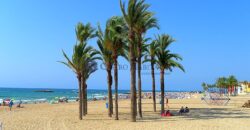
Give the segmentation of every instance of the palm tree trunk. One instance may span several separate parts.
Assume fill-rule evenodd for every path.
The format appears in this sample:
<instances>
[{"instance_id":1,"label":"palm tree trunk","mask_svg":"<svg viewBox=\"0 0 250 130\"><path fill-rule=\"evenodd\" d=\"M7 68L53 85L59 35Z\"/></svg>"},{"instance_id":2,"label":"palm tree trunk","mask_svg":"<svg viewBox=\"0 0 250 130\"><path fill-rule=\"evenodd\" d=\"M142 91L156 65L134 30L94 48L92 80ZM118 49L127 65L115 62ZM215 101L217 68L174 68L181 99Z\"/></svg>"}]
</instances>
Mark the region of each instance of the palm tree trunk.
<instances>
[{"instance_id":1,"label":"palm tree trunk","mask_svg":"<svg viewBox=\"0 0 250 130\"><path fill-rule=\"evenodd\" d=\"M230 92L230 93L232 97L233 88L234 87L230 86L231 91Z\"/></svg>"},{"instance_id":2,"label":"palm tree trunk","mask_svg":"<svg viewBox=\"0 0 250 130\"><path fill-rule=\"evenodd\" d=\"M78 102L79 100L79 119L82 120L82 95L81 82L81 77L80 76L76 77L78 78L79 90L78 94L79 98Z\"/></svg>"},{"instance_id":3,"label":"palm tree trunk","mask_svg":"<svg viewBox=\"0 0 250 130\"><path fill-rule=\"evenodd\" d=\"M116 120L120 119L118 117L118 69L117 58L115 58L114 61L114 73L115 87L115 120Z\"/></svg>"},{"instance_id":4,"label":"palm tree trunk","mask_svg":"<svg viewBox=\"0 0 250 130\"><path fill-rule=\"evenodd\" d=\"M81 97L82 101L81 99L82 105L82 115L85 116L85 108L86 110L85 105L85 81L83 77L81 77L81 90L82 96Z\"/></svg>"},{"instance_id":5,"label":"palm tree trunk","mask_svg":"<svg viewBox=\"0 0 250 130\"><path fill-rule=\"evenodd\" d=\"M85 92L84 90L85 94L85 115L87 115L88 110L88 106L87 108L88 105L87 94L87 85L85 81Z\"/></svg>"},{"instance_id":6,"label":"palm tree trunk","mask_svg":"<svg viewBox=\"0 0 250 130\"><path fill-rule=\"evenodd\" d=\"M136 67L135 54L134 36L134 33L131 29L130 31L129 37L130 39L129 50L130 56L130 60L129 58L130 64L130 79L131 77L130 81L131 100L131 122L136 122L136 112L137 114L136 110L137 106L136 101L136 75L135 71Z\"/></svg>"},{"instance_id":7,"label":"palm tree trunk","mask_svg":"<svg viewBox=\"0 0 250 130\"><path fill-rule=\"evenodd\" d=\"M114 114L113 109L113 101L112 88L111 89L111 101L110 105L111 109L110 107L111 111L112 116Z\"/></svg>"},{"instance_id":8,"label":"palm tree trunk","mask_svg":"<svg viewBox=\"0 0 250 130\"><path fill-rule=\"evenodd\" d=\"M236 96L235 87L234 85L233 88L233 95Z\"/></svg>"},{"instance_id":9,"label":"palm tree trunk","mask_svg":"<svg viewBox=\"0 0 250 130\"><path fill-rule=\"evenodd\" d=\"M112 117L112 99L113 101L112 96L112 88L111 90L112 84L112 79L111 70L109 66L107 66L108 70L107 68L108 77L107 75L108 87L108 116L111 117Z\"/></svg>"},{"instance_id":10,"label":"palm tree trunk","mask_svg":"<svg viewBox=\"0 0 250 130\"><path fill-rule=\"evenodd\" d=\"M156 111L156 103L155 90L155 80L154 67L154 63L151 61L151 68L152 82L152 89L153 103L153 107L155 113ZM154 59L152 56L151 59L152 60L154 60Z\"/></svg>"},{"instance_id":11,"label":"palm tree trunk","mask_svg":"<svg viewBox=\"0 0 250 130\"><path fill-rule=\"evenodd\" d=\"M141 90L142 92L141 87L141 55L142 51L141 53L142 50L141 45L142 47L141 38L139 35L139 39L138 44L139 42L138 47L138 107L139 111L138 109L139 113L139 117L142 118L142 110L141 95Z\"/></svg>"},{"instance_id":12,"label":"palm tree trunk","mask_svg":"<svg viewBox=\"0 0 250 130\"><path fill-rule=\"evenodd\" d=\"M160 75L162 76L160 77L161 83L161 113L165 112L164 111L164 97L165 93L164 82L164 69L161 69Z\"/></svg>"}]
</instances>

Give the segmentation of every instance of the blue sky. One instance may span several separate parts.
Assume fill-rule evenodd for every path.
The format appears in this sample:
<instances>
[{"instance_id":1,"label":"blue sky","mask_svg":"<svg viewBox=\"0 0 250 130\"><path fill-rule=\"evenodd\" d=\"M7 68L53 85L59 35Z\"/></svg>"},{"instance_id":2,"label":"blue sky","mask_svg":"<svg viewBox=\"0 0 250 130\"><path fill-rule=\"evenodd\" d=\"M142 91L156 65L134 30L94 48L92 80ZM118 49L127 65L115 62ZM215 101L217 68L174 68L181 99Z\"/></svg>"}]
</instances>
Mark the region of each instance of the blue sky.
<instances>
[{"instance_id":1,"label":"blue sky","mask_svg":"<svg viewBox=\"0 0 250 130\"><path fill-rule=\"evenodd\" d=\"M82 1L71 0L45 0L35 1L31 0L21 1L16 0L10 1L0 1L0 87L21 87L54 88L77 88L77 81L75 75L66 67L56 62L63 59L61 50L64 49L67 54L71 55L73 46L76 42L74 28L78 22L86 23L90 21L95 28L99 21L103 27L107 19L115 15L121 15L118 0L99 1L87 0ZM166 90L197 90L201 89L201 82L213 83L217 77L222 76L234 75L240 80L249 80L250 67L250 15L249 0L211 0L207 1L193 0L186 1L180 0L146 0L153 6L149 9L155 12L159 22L161 30L150 30L147 36L153 36L156 34L166 33L172 35L177 41L171 48L173 52L181 54L184 59L182 63L186 69L186 73L177 70L165 76ZM96 89L106 89L106 72L102 68L92 75L88 82L89 88ZM121 70L119 73L119 89L129 89L129 70ZM151 90L151 75L143 74L143 89ZM96 39L89 41L89 45L96 47ZM128 62L121 58L118 61L123 65L128 65ZM157 90L160 86L159 75L156 75Z\"/></svg>"}]
</instances>

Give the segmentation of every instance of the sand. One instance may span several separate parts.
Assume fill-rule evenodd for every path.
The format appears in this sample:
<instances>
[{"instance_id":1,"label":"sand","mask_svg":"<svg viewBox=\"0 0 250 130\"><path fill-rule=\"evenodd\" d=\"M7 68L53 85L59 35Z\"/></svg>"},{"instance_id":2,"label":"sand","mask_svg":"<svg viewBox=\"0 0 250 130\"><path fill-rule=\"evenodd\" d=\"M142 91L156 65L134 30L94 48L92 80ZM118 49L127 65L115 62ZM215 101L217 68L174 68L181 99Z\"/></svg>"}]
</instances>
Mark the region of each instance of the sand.
<instances>
[{"instance_id":1,"label":"sand","mask_svg":"<svg viewBox=\"0 0 250 130\"><path fill-rule=\"evenodd\" d=\"M3 124L4 130L76 130L135 130L133 129L142 130L161 130L165 129L172 130L240 130L249 130L250 126L250 109L243 109L240 107L246 100L250 99L250 96L240 96L236 97L233 97L227 106L210 106L201 102L200 98L190 99L170 99L169 104L171 112L176 113L181 106L188 106L191 112L189 114L181 116L163 117L159 116L160 105L157 103L157 113L152 112L153 109L152 104L152 100L148 99L142 99L143 107L143 119L138 119L136 123L130 122L130 100L125 100L119 101L119 121L115 121L114 118L109 118L107 115L107 110L105 107L105 101L95 101L89 102L88 114L81 122L78 118L78 103L56 104L53 105L49 104L34 104L24 105L24 108L14 108L14 110L10 112L7 107L0 107L0 120Z\"/></svg>"}]
</instances>

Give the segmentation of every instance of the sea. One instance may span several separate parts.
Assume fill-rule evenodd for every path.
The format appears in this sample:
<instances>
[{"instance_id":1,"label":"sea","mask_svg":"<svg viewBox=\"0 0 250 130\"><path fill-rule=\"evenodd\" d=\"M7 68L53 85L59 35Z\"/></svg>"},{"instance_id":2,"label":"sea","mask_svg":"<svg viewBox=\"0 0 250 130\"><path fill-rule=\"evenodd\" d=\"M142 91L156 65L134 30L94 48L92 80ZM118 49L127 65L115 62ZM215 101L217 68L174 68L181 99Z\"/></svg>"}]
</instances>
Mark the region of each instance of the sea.
<instances>
[{"instance_id":1,"label":"sea","mask_svg":"<svg viewBox=\"0 0 250 130\"><path fill-rule=\"evenodd\" d=\"M21 101L24 103L48 102L52 100L57 100L60 98L66 98L70 101L76 101L76 100L78 97L78 90L76 89L54 89L48 88L50 89L40 88L0 88L0 99L1 101L5 99L11 99L15 101L15 102L20 101ZM99 99L97 98L102 99L105 97L107 97L107 90L95 90L89 89L87 90L88 100L92 100L94 98ZM119 90L118 93L121 94L127 94L131 91L129 90ZM48 90L52 92L39 92L44 90ZM145 92L152 92L149 90L147 91L142 91ZM173 91L171 92L175 92L177 91ZM114 90L113 93L114 95Z\"/></svg>"},{"instance_id":2,"label":"sea","mask_svg":"<svg viewBox=\"0 0 250 130\"><path fill-rule=\"evenodd\" d=\"M17 101L21 100L26 102L41 101L47 101L54 100L60 98L66 98L70 100L74 100L75 101L78 97L78 90L76 89L53 89L35 88L0 88L0 99L11 99ZM91 90L87 90L88 100L90 100L94 98L95 97L105 97L107 94L107 90L93 90L89 89ZM129 93L129 90L120 90L118 93L122 94L123 93ZM49 92L40 92L42 91L46 90L44 91L51 91Z\"/></svg>"}]
</instances>

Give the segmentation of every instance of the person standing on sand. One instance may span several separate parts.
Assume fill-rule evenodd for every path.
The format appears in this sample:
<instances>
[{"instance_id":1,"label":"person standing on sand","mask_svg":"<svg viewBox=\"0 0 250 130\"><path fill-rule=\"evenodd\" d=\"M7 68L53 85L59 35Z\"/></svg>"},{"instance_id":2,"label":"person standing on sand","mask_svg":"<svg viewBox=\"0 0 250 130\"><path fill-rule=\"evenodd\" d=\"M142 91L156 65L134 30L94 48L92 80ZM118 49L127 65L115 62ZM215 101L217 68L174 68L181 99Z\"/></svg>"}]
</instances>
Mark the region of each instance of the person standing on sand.
<instances>
[{"instance_id":1,"label":"person standing on sand","mask_svg":"<svg viewBox=\"0 0 250 130\"><path fill-rule=\"evenodd\" d=\"M166 108L169 109L168 100L168 98L166 98Z\"/></svg>"},{"instance_id":2,"label":"person standing on sand","mask_svg":"<svg viewBox=\"0 0 250 130\"><path fill-rule=\"evenodd\" d=\"M12 109L13 104L14 106L13 100L10 100L9 104L10 112Z\"/></svg>"}]
</instances>

